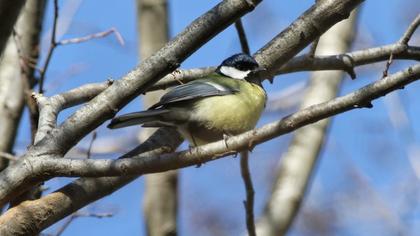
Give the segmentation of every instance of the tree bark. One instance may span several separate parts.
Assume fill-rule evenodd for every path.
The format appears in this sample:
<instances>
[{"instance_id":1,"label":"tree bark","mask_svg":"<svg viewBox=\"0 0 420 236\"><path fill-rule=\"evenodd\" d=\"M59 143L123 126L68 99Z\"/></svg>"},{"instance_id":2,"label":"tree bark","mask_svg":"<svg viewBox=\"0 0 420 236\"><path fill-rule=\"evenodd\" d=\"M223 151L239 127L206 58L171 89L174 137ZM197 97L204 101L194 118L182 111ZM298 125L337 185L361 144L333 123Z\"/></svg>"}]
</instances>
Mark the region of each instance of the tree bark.
<instances>
[{"instance_id":1,"label":"tree bark","mask_svg":"<svg viewBox=\"0 0 420 236\"><path fill-rule=\"evenodd\" d=\"M31 85L33 78L34 67L28 64L36 64L39 52L39 38L42 26L42 22L45 8L45 0L39 0L35 1L28 1L22 11L15 27L17 35L16 38L10 36L8 41L0 63L0 152L12 153L18 127L24 105L26 91L28 90ZM0 171L6 167L7 163L4 159L0 159ZM24 59L19 58L18 49L21 55Z\"/></svg>"},{"instance_id":2,"label":"tree bark","mask_svg":"<svg viewBox=\"0 0 420 236\"><path fill-rule=\"evenodd\" d=\"M136 96L144 92L162 76L172 71L184 60L199 47L242 15L252 10L261 1L255 0L225 0L190 24L186 29L152 56L147 59L118 81L91 100L77 99L71 102L66 102L68 98L61 96L64 102L63 107L56 108L56 114L44 115L44 118L52 118L47 124L53 123L51 127L45 126L46 136L38 143L29 149L24 158L11 167L0 173L0 203L3 204L15 195L40 181L54 177L43 166L39 169L32 169L31 164L36 163L40 164L55 155L54 161L69 161L60 157L84 136L115 114L119 109L130 101ZM124 183L118 182L111 186L105 184L97 187L88 183L83 178L68 185L61 190L67 192L60 194L59 198L53 197L54 193L48 195L38 200L25 202L9 211L0 218L0 232L12 232L17 231L35 233L48 226L74 211L107 194L121 187ZM291 58L331 26L347 17L350 11L363 1L361 0L347 0L339 1L329 0L313 6L282 33L277 36L255 56L271 72ZM300 125L305 125L325 117L356 108L352 102L369 101L381 96L376 93L367 93L378 87L388 91L414 81L420 67L413 67L377 83L364 87L365 93L350 94L332 102L319 105L289 117L278 123L269 125L260 133L252 131L239 136L230 138L228 142L230 148L240 145L244 149L249 146L250 142L240 144L238 140L251 136L268 134L261 138L261 143L281 133L290 132ZM56 122L55 115L65 108L80 104L89 101L59 126L55 126ZM188 164L199 163L212 158L203 156L191 159L176 159L180 163L173 163L171 159L165 159L168 163L165 168L175 167L179 168ZM47 212L47 215L38 215L38 208L32 207L38 204L45 206L55 205L60 207ZM169 140L177 139L177 133L171 133L162 138L154 140L154 144L161 146ZM216 150L225 150L227 144L222 141L219 143L209 144L208 147L217 147L208 155L221 154ZM156 167L152 164L146 168L149 173L162 167L159 163ZM120 174L128 174L125 170L130 167L125 165L123 160L119 160L122 162ZM145 164L152 159L158 162L164 155L157 158L153 156L149 157ZM22 229L29 224L31 229ZM122 181L126 177L114 178ZM344 106L336 106L339 102ZM306 37L301 37L303 31ZM222 143L223 148L218 147Z\"/></svg>"},{"instance_id":3,"label":"tree bark","mask_svg":"<svg viewBox=\"0 0 420 236\"><path fill-rule=\"evenodd\" d=\"M293 137L290 145L286 153L280 160L280 167L277 172L277 176L275 180L270 198L266 204L264 213L257 224L257 234L262 236L281 235L286 234L296 215L299 209L305 193L308 186L308 182L311 176L319 156L323 144L325 140L330 119L325 119L304 127L296 131ZM308 89L302 101L301 109L333 99L338 93L345 72L339 71L322 71L311 73ZM350 47L355 30L356 18L356 12L354 11L349 19L335 25L320 38L316 51L316 55L328 55L346 52Z\"/></svg>"},{"instance_id":4,"label":"tree bark","mask_svg":"<svg viewBox=\"0 0 420 236\"><path fill-rule=\"evenodd\" d=\"M12 1L8 0L0 0L0 17L1 21L0 28L0 55L1 57L5 48L10 35L11 35L14 26L16 22L20 12L25 2L25 0L16 0Z\"/></svg>"},{"instance_id":5,"label":"tree bark","mask_svg":"<svg viewBox=\"0 0 420 236\"><path fill-rule=\"evenodd\" d=\"M178 198L177 188L178 184L178 176L177 171L169 171L164 173L150 174L145 176L145 192L143 202L143 212L146 225L147 235L154 236L168 236L177 234L176 230ZM169 38L168 5L167 0L137 0L138 17L139 49L140 58L144 59L150 56L167 43ZM164 93L161 91L155 91L143 96L143 104L145 108L149 107L156 103ZM141 142L147 139L156 129L143 129L139 136Z\"/></svg>"}]
</instances>

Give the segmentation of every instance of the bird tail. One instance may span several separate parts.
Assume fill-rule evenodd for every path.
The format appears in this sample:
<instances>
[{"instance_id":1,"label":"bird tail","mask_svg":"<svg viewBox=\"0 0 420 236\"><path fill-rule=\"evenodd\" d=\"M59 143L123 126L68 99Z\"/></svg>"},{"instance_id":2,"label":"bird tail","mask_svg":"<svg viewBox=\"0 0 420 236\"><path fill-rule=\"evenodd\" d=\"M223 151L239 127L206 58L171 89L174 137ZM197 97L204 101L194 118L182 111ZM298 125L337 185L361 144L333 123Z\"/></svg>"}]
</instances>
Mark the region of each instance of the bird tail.
<instances>
[{"instance_id":1,"label":"bird tail","mask_svg":"<svg viewBox=\"0 0 420 236\"><path fill-rule=\"evenodd\" d=\"M116 129L130 126L142 124L145 126L152 126L149 124L158 124L160 119L161 115L165 114L169 112L169 110L159 109L161 110L149 110L138 112L129 113L121 116L116 117L112 119L110 124L107 127L111 129ZM155 125L158 126L160 125Z\"/></svg>"}]
</instances>

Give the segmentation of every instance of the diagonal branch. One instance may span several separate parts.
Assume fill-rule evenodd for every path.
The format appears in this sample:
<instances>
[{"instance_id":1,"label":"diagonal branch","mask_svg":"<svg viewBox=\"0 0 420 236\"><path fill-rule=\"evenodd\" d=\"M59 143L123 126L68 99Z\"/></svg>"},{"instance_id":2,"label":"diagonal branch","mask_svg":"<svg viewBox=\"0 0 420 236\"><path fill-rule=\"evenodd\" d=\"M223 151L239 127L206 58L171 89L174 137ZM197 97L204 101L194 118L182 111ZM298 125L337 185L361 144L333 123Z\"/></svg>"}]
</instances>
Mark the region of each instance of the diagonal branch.
<instances>
[{"instance_id":1,"label":"diagonal branch","mask_svg":"<svg viewBox=\"0 0 420 236\"><path fill-rule=\"evenodd\" d=\"M399 42L400 43L406 45L407 45L413 34L420 24L420 14L417 15L417 16L410 25L404 34L401 38Z\"/></svg>"},{"instance_id":2,"label":"diagonal branch","mask_svg":"<svg viewBox=\"0 0 420 236\"><path fill-rule=\"evenodd\" d=\"M226 141L220 141L186 151L162 155L158 155L163 152L170 152L182 141L179 137L176 142L171 136L177 133L166 133L165 129L161 129L146 142L137 149L126 155L125 157L133 156L133 154L142 153L137 161L128 159L114 161L92 160L76 161L81 165L88 165L108 162L106 165L113 164L112 170L105 168L100 170L96 169L97 173L82 173L91 176L95 174L115 174L119 171L125 174L136 174L160 171L190 166L217 159L232 153L232 150L244 150L259 143L292 131L298 128L336 114L358 108L363 104L369 102L420 78L420 64L407 69L375 82L354 92L327 102L309 107L293 114L278 121L238 136L229 137ZM97 178L80 179L51 194L37 200L27 201L18 206L11 209L0 217L0 235L12 231L17 235L35 234L65 216L97 199L109 194L134 179L134 177ZM69 164L74 160L64 159L55 159L56 168L51 167L52 172L43 173L57 173L63 170L62 174L75 174L60 168L69 168L78 169ZM169 146L157 148L161 146L160 142L166 142ZM43 216L48 211L48 217ZM35 159L41 161L45 158ZM229 149L225 148L227 143ZM151 150L156 150L148 153Z\"/></svg>"},{"instance_id":3,"label":"diagonal branch","mask_svg":"<svg viewBox=\"0 0 420 236\"><path fill-rule=\"evenodd\" d=\"M245 1L239 0L228 0L222 2L190 24L187 28L171 41L153 55L145 60L122 79L117 81L108 89L99 95L85 106L80 109L65 121L56 131L49 141L58 141L49 152L55 152L64 153L75 144L83 137L104 122L114 116L117 111L154 83L160 78L176 69L180 63L217 33L221 31L242 15L254 9L255 6L259 4L260 0Z\"/></svg>"},{"instance_id":4,"label":"diagonal branch","mask_svg":"<svg viewBox=\"0 0 420 236\"><path fill-rule=\"evenodd\" d=\"M420 47L402 45L398 43L346 53L334 55L309 57L305 55L295 57L288 62L283 66L276 70L276 75L304 71L337 70L342 70L348 72L353 77L355 77L354 71L354 67L361 66L388 60L390 54L393 54L393 59L412 60L420 61ZM178 70L174 73L167 75L147 90L150 91L163 89L184 83L207 76L215 71L216 67L207 67L203 68L190 69L182 70Z\"/></svg>"},{"instance_id":5,"label":"diagonal branch","mask_svg":"<svg viewBox=\"0 0 420 236\"><path fill-rule=\"evenodd\" d=\"M102 83L88 84L57 95L55 95L49 98L44 97L42 94L33 94L32 96L36 101L38 105L40 111L39 122L39 127L35 137L35 145L39 142L49 133L57 126L57 119L59 112L67 108L78 105L90 100L96 96L110 86L114 82L111 80L106 81L108 82Z\"/></svg>"},{"instance_id":6,"label":"diagonal branch","mask_svg":"<svg viewBox=\"0 0 420 236\"><path fill-rule=\"evenodd\" d=\"M0 217L0 235L5 235L13 232L13 235L34 235L68 215L94 201L112 193L118 189L134 180L135 176L129 177L123 177L85 178L81 178L56 191L36 200L24 202L20 205L11 209ZM146 141L130 152L120 158L127 158L131 156L138 155L139 159L148 156L155 156L164 153L172 152L180 145L183 140L175 130L171 129L159 129Z\"/></svg>"},{"instance_id":7,"label":"diagonal branch","mask_svg":"<svg viewBox=\"0 0 420 236\"><path fill-rule=\"evenodd\" d=\"M51 176L63 176L72 177L76 176L91 177L128 175L140 175L150 173L154 173L196 165L211 161L245 150L251 149L258 144L262 143L295 130L301 127L315 122L325 118L358 108L367 107L372 101L385 95L395 90L400 89L412 82L420 79L420 63L404 70L372 83L344 96L303 109L278 121L263 126L263 127L246 132L240 135L228 137L223 140L205 145L192 148L188 150L159 156L151 156L143 158L137 158L113 160L69 159L47 157L42 159L36 159L31 162L33 173L38 176L44 172Z\"/></svg>"},{"instance_id":8,"label":"diagonal branch","mask_svg":"<svg viewBox=\"0 0 420 236\"><path fill-rule=\"evenodd\" d=\"M246 12L251 11L260 1L254 1L226 0L196 20L183 32L152 56L146 60L121 80L117 81L70 117L59 127L52 130L51 134L29 150L21 161L3 171L0 175L0 203L4 204L14 196L40 180L51 177L34 174L33 159L44 159L52 155L61 156L87 134L115 114L116 111L127 103L137 95L143 92L162 76L172 71L189 55L213 36ZM348 16L351 10L355 8L363 0L345 0L341 1L325 0L313 6L307 11L282 33L277 36L261 50L257 54L256 58L272 73L276 67L280 66L334 24ZM40 156L44 158L35 158Z\"/></svg>"}]
</instances>

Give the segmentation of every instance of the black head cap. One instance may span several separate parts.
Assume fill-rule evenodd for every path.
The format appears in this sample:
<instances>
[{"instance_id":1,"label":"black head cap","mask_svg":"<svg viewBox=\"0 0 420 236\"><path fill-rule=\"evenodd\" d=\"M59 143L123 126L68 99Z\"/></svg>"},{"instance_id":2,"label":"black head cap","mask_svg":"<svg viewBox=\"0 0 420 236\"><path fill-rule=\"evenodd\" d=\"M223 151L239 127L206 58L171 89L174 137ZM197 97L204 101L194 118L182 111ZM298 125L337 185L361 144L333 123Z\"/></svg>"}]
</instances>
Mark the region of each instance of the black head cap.
<instances>
[{"instance_id":1,"label":"black head cap","mask_svg":"<svg viewBox=\"0 0 420 236\"><path fill-rule=\"evenodd\" d=\"M241 71L252 71L255 69L259 68L259 66L255 59L249 55L244 53L239 53L234 55L233 55L223 61L219 67L219 68L222 66L233 67Z\"/></svg>"}]
</instances>

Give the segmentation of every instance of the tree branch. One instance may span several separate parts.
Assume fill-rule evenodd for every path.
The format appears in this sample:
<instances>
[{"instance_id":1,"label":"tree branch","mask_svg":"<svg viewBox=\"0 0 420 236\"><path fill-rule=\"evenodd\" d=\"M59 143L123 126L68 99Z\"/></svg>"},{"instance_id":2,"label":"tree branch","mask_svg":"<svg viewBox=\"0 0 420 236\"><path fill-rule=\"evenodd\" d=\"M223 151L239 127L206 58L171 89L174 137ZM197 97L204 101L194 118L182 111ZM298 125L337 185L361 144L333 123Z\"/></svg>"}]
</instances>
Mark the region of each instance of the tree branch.
<instances>
[{"instance_id":1,"label":"tree branch","mask_svg":"<svg viewBox=\"0 0 420 236\"><path fill-rule=\"evenodd\" d=\"M417 16L410 25L400 40L399 43L406 45L407 45L413 34L420 24L420 14L417 15Z\"/></svg>"},{"instance_id":2,"label":"tree branch","mask_svg":"<svg viewBox=\"0 0 420 236\"><path fill-rule=\"evenodd\" d=\"M305 71L337 70L341 70L345 71L355 78L354 67L361 66L388 60L391 53L393 54L393 59L414 60L420 61L420 47L410 46L405 46L398 43L378 47L360 50L352 52L333 55L315 56L312 58L305 55L295 57L288 62L276 71L276 75ZM205 77L214 72L217 67L206 67L202 68L179 70L162 78L162 79L148 89L148 91L152 91L162 89L178 85L181 83L186 83L193 80Z\"/></svg>"},{"instance_id":3,"label":"tree branch","mask_svg":"<svg viewBox=\"0 0 420 236\"><path fill-rule=\"evenodd\" d=\"M134 180L136 177L126 177L83 178L81 178L67 185L62 188L39 199L25 202L9 210L4 214L0 216L0 235L35 235L44 229L68 215L92 202L105 196L113 192ZM130 152L120 158L126 158L137 155L140 158L159 155L165 153L173 152L181 143L182 139L176 131L172 129L159 129L146 141Z\"/></svg>"},{"instance_id":4,"label":"tree branch","mask_svg":"<svg viewBox=\"0 0 420 236\"><path fill-rule=\"evenodd\" d=\"M243 179L246 192L246 200L244 201L245 213L246 217L245 217L248 234L250 236L255 236L256 234L255 230L254 213L254 190L251 176L249 166L249 154L248 150L240 151L240 166L241 174ZM235 23L235 27L236 27L240 42L241 47L243 53L250 54L249 46L248 43L241 19L238 19Z\"/></svg>"},{"instance_id":5,"label":"tree branch","mask_svg":"<svg viewBox=\"0 0 420 236\"><path fill-rule=\"evenodd\" d=\"M24 5L25 1L26 0L18 0L14 1L4 0L0 0L0 19L2 19L2 23L0 26L0 58L3 54L3 52L10 35L11 35L13 28L18 17L19 13Z\"/></svg>"},{"instance_id":6,"label":"tree branch","mask_svg":"<svg viewBox=\"0 0 420 236\"><path fill-rule=\"evenodd\" d=\"M45 7L45 0L28 1L23 8L15 27L15 32L18 38L11 36L10 37L1 59L0 68L0 136L0 152L12 152L20 119L21 118L27 91L31 88L30 81L32 80L34 70L25 61L20 60L22 55L32 58L32 62L36 63L38 56L38 48L39 35L41 31L41 23L43 18ZM2 170L8 165L6 161L0 160L0 170Z\"/></svg>"},{"instance_id":7,"label":"tree branch","mask_svg":"<svg viewBox=\"0 0 420 236\"><path fill-rule=\"evenodd\" d=\"M266 202L263 213L257 223L257 234L267 236L282 235L286 235L290 227L296 218L304 199L305 194L310 186L310 180L316 170L315 167L320 157L320 153L328 135L328 128L330 123L330 119L324 119L317 122L301 128L293 133L290 143L287 149L279 160L276 176L273 182L271 193ZM310 74L308 85L306 89L299 109L303 109L309 106L334 99L339 92L345 74L341 71L318 71ZM358 14L355 10L348 19L337 24L319 38L318 47L316 51L316 55L324 55L328 53L339 53L347 51L351 46L355 32L356 18Z\"/></svg>"},{"instance_id":8,"label":"tree branch","mask_svg":"<svg viewBox=\"0 0 420 236\"><path fill-rule=\"evenodd\" d=\"M248 234L250 236L256 236L255 224L254 219L254 190L251 175L250 173L248 160L249 158L249 154L248 150L245 150L240 153L241 157L240 162L241 176L242 176L246 191L246 200L243 202L246 213L246 223Z\"/></svg>"},{"instance_id":9,"label":"tree branch","mask_svg":"<svg viewBox=\"0 0 420 236\"><path fill-rule=\"evenodd\" d=\"M53 53L58 44L57 43L56 38L57 24L59 15L59 11L58 0L53 0L54 9L54 13L52 29L50 44L45 61L41 69L40 70L39 83L39 87L38 91L41 95L44 91L43 90L44 81L45 79L45 75L49 66Z\"/></svg>"},{"instance_id":10,"label":"tree branch","mask_svg":"<svg viewBox=\"0 0 420 236\"><path fill-rule=\"evenodd\" d=\"M152 236L169 236L177 234L178 214L178 171L169 171L162 173L158 173L145 176L144 184L145 188L142 200L143 220L146 230L146 234ZM169 8L167 0L137 0L137 28L139 40L138 44L139 54L141 59L147 58L157 51L169 41ZM149 107L158 102L164 91L157 91L152 93L149 93L142 97L143 107ZM140 143L145 141L156 129L141 129L138 138Z\"/></svg>"},{"instance_id":11,"label":"tree branch","mask_svg":"<svg viewBox=\"0 0 420 236\"><path fill-rule=\"evenodd\" d=\"M248 150L259 144L284 134L288 133L301 127L328 117L358 108L369 107L372 100L379 98L412 82L420 79L420 64L416 65L363 87L353 92L341 97L303 109L278 121L263 126L263 127L246 132L240 135L228 137L223 140L209 144L196 147L184 151L157 156L152 156L141 158L110 160L74 159L69 159L45 157L45 158L32 160L31 163L32 170L35 175L45 172L50 176L62 176L73 177L77 176L90 177L129 175L140 175L150 173L154 173L196 165L215 160L244 150Z\"/></svg>"},{"instance_id":12,"label":"tree branch","mask_svg":"<svg viewBox=\"0 0 420 236\"><path fill-rule=\"evenodd\" d=\"M48 156L62 156L69 148L73 146L84 136L113 115L116 111L131 100L138 94L143 92L159 78L171 71L184 59L213 36L246 12L252 10L260 1L225 0L221 3L191 24L187 29L155 54L147 59L123 79L116 82L69 118L59 127L55 129L45 138L29 150L23 159L12 167L8 168L0 174L0 204L3 204L15 195L47 176L37 176L33 171L32 161L43 159ZM287 29L275 38L256 55L259 61L271 72L285 61L289 59L335 23L348 16L349 12L359 4L362 0L345 0L341 1L325 0L310 9ZM297 40L299 43L292 42L288 45L287 41Z\"/></svg>"},{"instance_id":13,"label":"tree branch","mask_svg":"<svg viewBox=\"0 0 420 236\"><path fill-rule=\"evenodd\" d=\"M109 79L107 82L103 83L88 84L57 95L55 95L49 98L44 97L42 94L33 94L32 97L34 98L38 105L40 113L39 120L39 127L35 137L35 145L39 142L57 126L57 119L59 112L67 108L78 105L91 100L92 99L107 88L112 85L113 81Z\"/></svg>"},{"instance_id":14,"label":"tree branch","mask_svg":"<svg viewBox=\"0 0 420 236\"><path fill-rule=\"evenodd\" d=\"M240 42L241 48L243 53L250 55L250 51L248 41L246 37L245 31L243 26L241 18L239 18L235 23L235 27L237 31Z\"/></svg>"}]
</instances>

